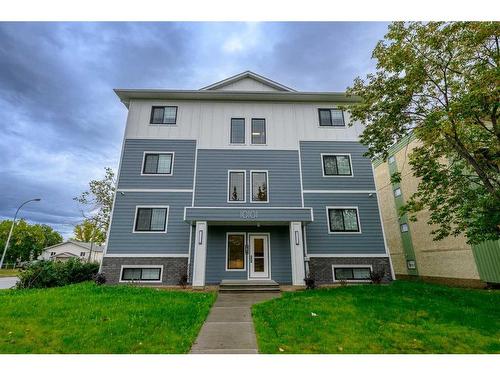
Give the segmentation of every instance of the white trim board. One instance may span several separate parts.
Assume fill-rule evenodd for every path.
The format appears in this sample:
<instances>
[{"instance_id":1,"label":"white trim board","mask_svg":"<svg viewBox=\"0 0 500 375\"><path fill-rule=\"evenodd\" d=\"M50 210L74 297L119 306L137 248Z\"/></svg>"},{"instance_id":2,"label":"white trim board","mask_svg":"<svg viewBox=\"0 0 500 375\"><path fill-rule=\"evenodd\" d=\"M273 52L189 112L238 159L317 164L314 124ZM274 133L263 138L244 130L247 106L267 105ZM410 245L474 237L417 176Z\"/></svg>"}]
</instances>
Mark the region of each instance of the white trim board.
<instances>
[{"instance_id":1,"label":"white trim board","mask_svg":"<svg viewBox=\"0 0 500 375\"><path fill-rule=\"evenodd\" d=\"M180 254L178 253L174 254L170 254L166 253L158 254L152 253L154 254L138 253L126 253L128 254L120 253L111 253L113 254L108 254L104 255L104 257L109 258L149 258L147 257L156 258L188 258L190 254Z\"/></svg>"},{"instance_id":2,"label":"white trim board","mask_svg":"<svg viewBox=\"0 0 500 375\"><path fill-rule=\"evenodd\" d=\"M183 193L193 193L193 189L128 189L124 188L126 189L117 189L117 192L164 192Z\"/></svg>"},{"instance_id":3,"label":"white trim board","mask_svg":"<svg viewBox=\"0 0 500 375\"><path fill-rule=\"evenodd\" d=\"M330 254L314 254L308 253L308 257L310 258L314 257L319 258L385 258L389 256L386 254Z\"/></svg>"},{"instance_id":4,"label":"white trim board","mask_svg":"<svg viewBox=\"0 0 500 375\"><path fill-rule=\"evenodd\" d=\"M356 194L377 194L376 190L303 190L303 193L308 193L312 194L316 193L325 194L347 194L351 193Z\"/></svg>"}]
</instances>

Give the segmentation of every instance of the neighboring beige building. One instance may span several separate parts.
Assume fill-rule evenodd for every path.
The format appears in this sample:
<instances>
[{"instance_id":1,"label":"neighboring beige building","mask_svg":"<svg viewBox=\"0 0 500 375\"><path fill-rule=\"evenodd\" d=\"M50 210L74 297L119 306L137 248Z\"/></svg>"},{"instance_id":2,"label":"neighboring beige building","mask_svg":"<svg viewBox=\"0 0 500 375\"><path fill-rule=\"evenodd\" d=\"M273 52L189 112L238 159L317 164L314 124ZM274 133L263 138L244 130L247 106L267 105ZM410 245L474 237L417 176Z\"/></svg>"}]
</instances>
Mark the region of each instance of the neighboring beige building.
<instances>
[{"instance_id":1,"label":"neighboring beige building","mask_svg":"<svg viewBox=\"0 0 500 375\"><path fill-rule=\"evenodd\" d=\"M95 244L91 244L87 242L82 242L71 240L45 248L41 255L37 258L41 260L51 260L66 261L71 258L78 258L87 261L95 262L101 264L103 253L103 246Z\"/></svg>"},{"instance_id":2,"label":"neighboring beige building","mask_svg":"<svg viewBox=\"0 0 500 375\"><path fill-rule=\"evenodd\" d=\"M397 210L417 189L419 181L413 174L409 162L409 156L418 143L412 136L391 147L388 160L384 162L377 159L374 163L375 179L387 242L397 278L419 277L425 280L455 285L479 287L485 285L481 280L471 246L466 243L465 236L449 237L439 241L433 241L432 227L427 224L429 213L426 209L417 214L417 222L410 222L406 216L399 218ZM391 184L390 177L396 170L401 172L401 184Z\"/></svg>"}]
</instances>

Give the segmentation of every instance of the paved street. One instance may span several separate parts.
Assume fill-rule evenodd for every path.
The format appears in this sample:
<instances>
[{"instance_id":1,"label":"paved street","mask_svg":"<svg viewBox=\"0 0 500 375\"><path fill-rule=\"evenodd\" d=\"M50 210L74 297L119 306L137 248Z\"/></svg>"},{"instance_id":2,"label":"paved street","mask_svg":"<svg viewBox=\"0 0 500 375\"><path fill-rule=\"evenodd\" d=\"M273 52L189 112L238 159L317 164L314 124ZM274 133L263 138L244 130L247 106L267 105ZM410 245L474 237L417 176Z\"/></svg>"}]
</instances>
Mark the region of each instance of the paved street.
<instances>
[{"instance_id":1,"label":"paved street","mask_svg":"<svg viewBox=\"0 0 500 375\"><path fill-rule=\"evenodd\" d=\"M14 286L18 280L18 278L16 277L0 277L0 289L8 289Z\"/></svg>"}]
</instances>

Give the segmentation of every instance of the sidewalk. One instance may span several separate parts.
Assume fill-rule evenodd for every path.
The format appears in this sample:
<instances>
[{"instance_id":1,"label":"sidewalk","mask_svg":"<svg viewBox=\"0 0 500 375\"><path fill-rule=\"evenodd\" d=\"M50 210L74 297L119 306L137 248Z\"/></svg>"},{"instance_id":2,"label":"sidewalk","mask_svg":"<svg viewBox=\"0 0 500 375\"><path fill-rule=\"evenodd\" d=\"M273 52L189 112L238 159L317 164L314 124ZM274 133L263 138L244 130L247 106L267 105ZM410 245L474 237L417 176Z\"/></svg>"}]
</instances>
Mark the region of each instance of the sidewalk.
<instances>
[{"instance_id":1,"label":"sidewalk","mask_svg":"<svg viewBox=\"0 0 500 375\"><path fill-rule=\"evenodd\" d=\"M191 353L196 354L257 354L258 350L254 327L251 315L251 306L256 303L279 297L281 293L228 293L224 294L219 294L217 299L211 310L207 319L202 327L198 336L191 349Z\"/></svg>"}]
</instances>

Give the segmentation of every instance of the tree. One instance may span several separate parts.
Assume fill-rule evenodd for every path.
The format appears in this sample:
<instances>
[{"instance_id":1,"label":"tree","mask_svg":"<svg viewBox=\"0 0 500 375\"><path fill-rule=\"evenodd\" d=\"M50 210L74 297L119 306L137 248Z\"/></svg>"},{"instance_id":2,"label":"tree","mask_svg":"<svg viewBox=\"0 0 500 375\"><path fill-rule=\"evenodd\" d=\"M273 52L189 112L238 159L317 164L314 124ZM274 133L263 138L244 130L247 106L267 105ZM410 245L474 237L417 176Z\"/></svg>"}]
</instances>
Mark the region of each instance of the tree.
<instances>
[{"instance_id":1,"label":"tree","mask_svg":"<svg viewBox=\"0 0 500 375\"><path fill-rule=\"evenodd\" d=\"M105 240L106 235L92 220L85 219L82 223L75 226L74 229L74 240L85 242L93 242L98 244L102 244Z\"/></svg>"},{"instance_id":2,"label":"tree","mask_svg":"<svg viewBox=\"0 0 500 375\"><path fill-rule=\"evenodd\" d=\"M377 71L363 79L357 78L347 93L363 98L359 105L347 106L352 115L351 120L358 120L367 126L360 141L368 146L367 156L387 158L389 147L412 132L420 144L408 158L415 175L421 179L418 188L403 207L401 213L407 212L412 220L416 220L416 213L426 207L430 212L429 224L435 225L433 232L436 240L451 235L465 234L471 244L500 237L500 125L498 121L500 97L500 22L451 22L407 23L397 22L391 24L385 38L376 45L372 55L377 61ZM393 181L400 179L400 175L395 173Z\"/></svg>"},{"instance_id":3,"label":"tree","mask_svg":"<svg viewBox=\"0 0 500 375\"><path fill-rule=\"evenodd\" d=\"M115 175L112 169L106 166L104 179L98 180L91 180L89 184L89 190L82 193L79 197L73 199L86 208L86 212L82 208L82 214L86 220L93 222L103 237L103 242L106 238L106 236L109 225L110 218L116 186Z\"/></svg>"},{"instance_id":4,"label":"tree","mask_svg":"<svg viewBox=\"0 0 500 375\"><path fill-rule=\"evenodd\" d=\"M35 259L39 256L45 247L51 246L64 241L61 235L48 225L42 224L37 224L31 225L22 219L16 222L5 258L5 263L13 263L17 260L24 261ZM0 223L0 247L3 251L12 222L12 220L5 220Z\"/></svg>"}]
</instances>

